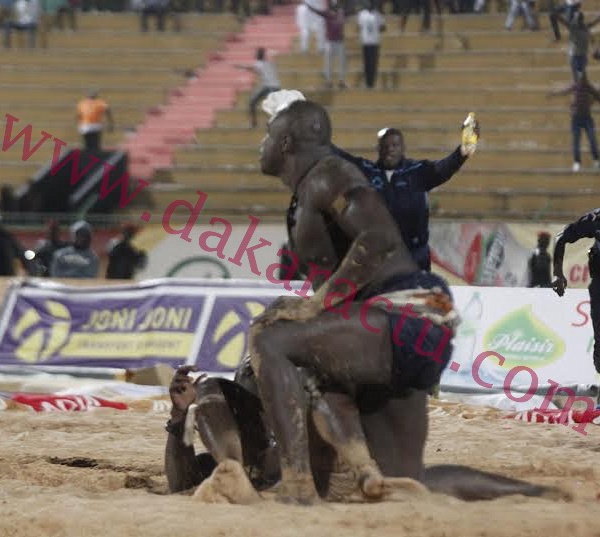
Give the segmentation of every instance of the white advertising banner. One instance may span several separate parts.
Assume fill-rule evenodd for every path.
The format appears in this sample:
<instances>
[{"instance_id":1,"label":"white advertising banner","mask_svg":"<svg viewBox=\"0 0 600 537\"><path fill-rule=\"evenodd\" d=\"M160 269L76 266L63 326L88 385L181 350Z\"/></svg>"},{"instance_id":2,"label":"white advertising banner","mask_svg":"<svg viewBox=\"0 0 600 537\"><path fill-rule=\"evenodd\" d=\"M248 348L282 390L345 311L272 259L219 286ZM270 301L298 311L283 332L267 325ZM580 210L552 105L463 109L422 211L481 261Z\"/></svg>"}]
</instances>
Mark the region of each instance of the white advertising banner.
<instances>
[{"instance_id":1,"label":"white advertising banner","mask_svg":"<svg viewBox=\"0 0 600 537\"><path fill-rule=\"evenodd\" d=\"M279 261L278 251L287 242L287 231L284 225L260 224L254 225L250 219L248 225L238 224L228 226L225 219L220 219L212 225L194 225L189 232L189 242L178 235L170 235L160 226L149 226L136 239L136 245L148 251L148 263L145 269L136 274L136 279L141 280L165 277L205 278L261 279L266 281L265 272L266 268Z\"/></svg>"},{"instance_id":2,"label":"white advertising banner","mask_svg":"<svg viewBox=\"0 0 600 537\"><path fill-rule=\"evenodd\" d=\"M442 376L442 385L486 389L502 389L506 380L508 385L534 390L538 386L580 384L599 384L600 378L595 371L592 360L593 336L588 291L580 289L568 289L562 298L549 289L473 287L469 286L453 286L452 288L462 321L455 338L452 362Z\"/></svg>"},{"instance_id":3,"label":"white advertising banner","mask_svg":"<svg viewBox=\"0 0 600 537\"><path fill-rule=\"evenodd\" d=\"M170 234L160 225L148 225L136 238L135 243L148 252L148 264L145 270L136 274L137 280L167 277L209 277L252 279L265 279L265 268L278 261L278 251L287 240L287 232L283 224L261 223L258 218L249 217L247 223L230 224L226 219L215 219L212 223L191 225L185 234L189 241L176 234ZM536 245L537 234L543 230L554 236L562 229L563 224L515 224L484 222L454 222L432 221L430 243L432 251L433 270L443 276L453 285L476 285L502 287L526 287L528 259ZM566 246L564 272L570 288L580 288L588 285L587 251L592 241L582 240ZM177 229L184 227L172 224Z\"/></svg>"}]
</instances>

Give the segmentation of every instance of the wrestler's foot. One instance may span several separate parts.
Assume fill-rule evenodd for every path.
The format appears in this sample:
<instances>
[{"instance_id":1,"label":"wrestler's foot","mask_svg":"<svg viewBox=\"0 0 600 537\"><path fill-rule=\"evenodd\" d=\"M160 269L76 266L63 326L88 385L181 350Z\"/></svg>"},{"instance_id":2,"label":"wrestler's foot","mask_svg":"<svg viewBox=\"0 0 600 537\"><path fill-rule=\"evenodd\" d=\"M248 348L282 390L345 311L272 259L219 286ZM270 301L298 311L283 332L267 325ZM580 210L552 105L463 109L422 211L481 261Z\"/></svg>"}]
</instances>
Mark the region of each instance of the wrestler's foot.
<instances>
[{"instance_id":1,"label":"wrestler's foot","mask_svg":"<svg viewBox=\"0 0 600 537\"><path fill-rule=\"evenodd\" d=\"M381 499L384 493L384 480L383 476L375 464L370 464L361 467L357 473L359 486L364 496L369 499L374 500Z\"/></svg>"},{"instance_id":2,"label":"wrestler's foot","mask_svg":"<svg viewBox=\"0 0 600 537\"><path fill-rule=\"evenodd\" d=\"M300 474L296 472L282 471L282 480L276 486L276 491L275 500L281 503L303 505L313 505L321 501L316 490L312 474Z\"/></svg>"}]
</instances>

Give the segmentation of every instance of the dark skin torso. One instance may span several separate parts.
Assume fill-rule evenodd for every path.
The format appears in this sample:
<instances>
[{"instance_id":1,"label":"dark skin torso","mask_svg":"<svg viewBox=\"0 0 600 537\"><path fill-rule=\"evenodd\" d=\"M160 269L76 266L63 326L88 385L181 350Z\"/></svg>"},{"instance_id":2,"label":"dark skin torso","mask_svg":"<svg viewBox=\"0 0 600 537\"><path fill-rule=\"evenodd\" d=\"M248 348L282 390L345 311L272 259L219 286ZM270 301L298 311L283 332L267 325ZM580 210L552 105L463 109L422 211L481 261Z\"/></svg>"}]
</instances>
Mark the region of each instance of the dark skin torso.
<instances>
[{"instance_id":1,"label":"dark skin torso","mask_svg":"<svg viewBox=\"0 0 600 537\"><path fill-rule=\"evenodd\" d=\"M395 275L408 274L418 269L397 231L395 223L377 193L371 190L362 173L353 165L336 156L332 155L323 159L312 168L298 186L297 195L296 224L292 230L292 240L297 254L302 264L312 263L335 272L359 235L367 231L371 233L367 256L382 258L380 263L372 265L376 271L352 281L359 286L363 284L376 285ZM334 245L332 234L345 243L342 247ZM339 251L345 246L346 251ZM345 273L338 276L345 277Z\"/></svg>"}]
</instances>

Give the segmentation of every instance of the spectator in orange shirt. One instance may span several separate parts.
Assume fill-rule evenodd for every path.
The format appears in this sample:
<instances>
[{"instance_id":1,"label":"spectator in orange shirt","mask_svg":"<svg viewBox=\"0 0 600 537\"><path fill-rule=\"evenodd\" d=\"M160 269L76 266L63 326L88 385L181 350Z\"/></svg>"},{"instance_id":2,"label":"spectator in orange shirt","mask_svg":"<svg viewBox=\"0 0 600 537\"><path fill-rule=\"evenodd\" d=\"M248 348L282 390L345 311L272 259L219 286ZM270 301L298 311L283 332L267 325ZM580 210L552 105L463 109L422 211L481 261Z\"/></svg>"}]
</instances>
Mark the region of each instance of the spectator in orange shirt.
<instances>
[{"instance_id":1,"label":"spectator in orange shirt","mask_svg":"<svg viewBox=\"0 0 600 537\"><path fill-rule=\"evenodd\" d=\"M87 98L83 99L79 102L77 107L78 129L83 138L85 150L99 151L101 146L101 136L106 119L108 123L108 131L112 132L114 126L112 114L108 104L104 100L100 99L98 90L93 89L89 92Z\"/></svg>"}]
</instances>

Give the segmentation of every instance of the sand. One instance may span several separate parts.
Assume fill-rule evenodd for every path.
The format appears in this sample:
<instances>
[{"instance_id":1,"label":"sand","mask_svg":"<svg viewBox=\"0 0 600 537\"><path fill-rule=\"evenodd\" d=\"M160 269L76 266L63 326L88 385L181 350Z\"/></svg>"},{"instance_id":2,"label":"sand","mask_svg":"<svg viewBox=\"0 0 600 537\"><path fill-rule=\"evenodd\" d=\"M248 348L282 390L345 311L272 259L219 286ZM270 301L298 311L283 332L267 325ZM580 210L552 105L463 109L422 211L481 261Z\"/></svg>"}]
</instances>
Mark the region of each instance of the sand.
<instances>
[{"instance_id":1,"label":"sand","mask_svg":"<svg viewBox=\"0 0 600 537\"><path fill-rule=\"evenodd\" d=\"M372 504L327 504L311 507L288 506L266 501L244 506L202 503L192 496L166 495L166 480L163 474L163 455L166 433L163 427L167 417L165 412L98 410L72 413L38 413L10 410L0 412L0 537L170 536L175 535L267 537L305 536L348 537L372 536L395 537L509 537L540 536L600 537L600 426L588 425L589 435L583 436L562 425L532 424L500 419L501 412L461 405L436 407L432 414L426 457L428 463L455 462L541 483L567 486L576 494L574 503L553 502L516 496L488 502L468 503L440 495L404 496L403 501Z\"/></svg>"}]
</instances>

